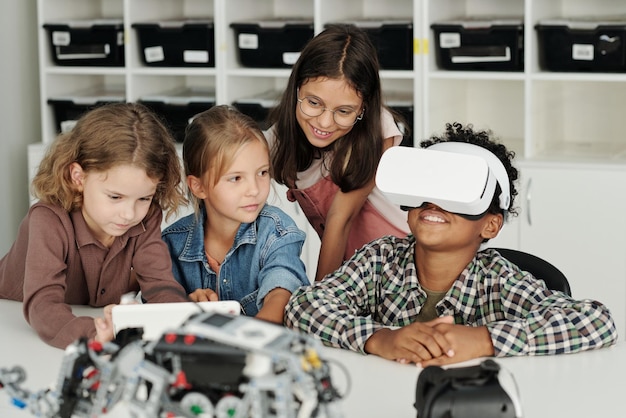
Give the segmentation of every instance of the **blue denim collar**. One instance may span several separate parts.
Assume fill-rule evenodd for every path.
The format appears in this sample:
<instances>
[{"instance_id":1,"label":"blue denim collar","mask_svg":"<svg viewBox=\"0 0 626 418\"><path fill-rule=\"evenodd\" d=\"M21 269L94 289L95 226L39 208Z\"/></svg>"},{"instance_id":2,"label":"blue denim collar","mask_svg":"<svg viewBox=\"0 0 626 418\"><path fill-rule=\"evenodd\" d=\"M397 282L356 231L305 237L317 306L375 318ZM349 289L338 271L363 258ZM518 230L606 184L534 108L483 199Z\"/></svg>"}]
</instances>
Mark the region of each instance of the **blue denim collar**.
<instances>
[{"instance_id":1,"label":"blue denim collar","mask_svg":"<svg viewBox=\"0 0 626 418\"><path fill-rule=\"evenodd\" d=\"M199 216L189 216L184 222L180 222L175 229L176 232L186 232L188 233L184 249L181 253L179 259L187 261L195 261L205 259L204 250L204 221L206 218L206 211L203 205L200 210ZM257 219L251 223L242 223L237 232L233 246L226 256L226 260L231 253L235 251L241 244L255 244L257 241Z\"/></svg>"}]
</instances>

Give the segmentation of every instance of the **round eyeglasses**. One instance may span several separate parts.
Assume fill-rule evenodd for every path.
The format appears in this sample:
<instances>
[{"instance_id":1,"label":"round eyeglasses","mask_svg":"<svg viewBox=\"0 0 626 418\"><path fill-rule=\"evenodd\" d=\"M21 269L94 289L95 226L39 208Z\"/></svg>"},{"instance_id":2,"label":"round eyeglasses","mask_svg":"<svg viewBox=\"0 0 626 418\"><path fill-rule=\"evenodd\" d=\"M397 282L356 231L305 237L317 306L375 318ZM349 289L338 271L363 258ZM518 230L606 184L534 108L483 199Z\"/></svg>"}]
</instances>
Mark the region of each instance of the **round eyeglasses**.
<instances>
[{"instance_id":1,"label":"round eyeglasses","mask_svg":"<svg viewBox=\"0 0 626 418\"><path fill-rule=\"evenodd\" d=\"M317 117L321 115L326 111L333 113L333 118L336 124L343 127L350 127L363 118L363 111L359 114L352 107L341 107L334 109L326 108L320 100L311 96L306 96L302 99L298 98L300 109L304 114L310 117Z\"/></svg>"}]
</instances>

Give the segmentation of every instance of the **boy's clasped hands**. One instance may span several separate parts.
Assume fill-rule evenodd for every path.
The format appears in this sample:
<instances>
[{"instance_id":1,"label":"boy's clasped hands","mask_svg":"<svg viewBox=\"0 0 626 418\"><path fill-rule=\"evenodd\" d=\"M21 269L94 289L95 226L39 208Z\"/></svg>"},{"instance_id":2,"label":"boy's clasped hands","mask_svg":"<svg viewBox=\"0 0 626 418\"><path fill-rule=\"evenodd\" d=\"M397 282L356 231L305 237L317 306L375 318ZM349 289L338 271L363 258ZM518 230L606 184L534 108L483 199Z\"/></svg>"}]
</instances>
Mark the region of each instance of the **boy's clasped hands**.
<instances>
[{"instance_id":1,"label":"boy's clasped hands","mask_svg":"<svg viewBox=\"0 0 626 418\"><path fill-rule=\"evenodd\" d=\"M384 328L374 333L367 341L365 345L365 351L370 354L375 354L381 357L397 361L401 363L415 363L420 366L443 365L469 360L474 358L493 355L493 347L486 327L470 327L462 325L456 325L452 316L445 316L426 322L415 322L407 326L396 329Z\"/></svg>"}]
</instances>

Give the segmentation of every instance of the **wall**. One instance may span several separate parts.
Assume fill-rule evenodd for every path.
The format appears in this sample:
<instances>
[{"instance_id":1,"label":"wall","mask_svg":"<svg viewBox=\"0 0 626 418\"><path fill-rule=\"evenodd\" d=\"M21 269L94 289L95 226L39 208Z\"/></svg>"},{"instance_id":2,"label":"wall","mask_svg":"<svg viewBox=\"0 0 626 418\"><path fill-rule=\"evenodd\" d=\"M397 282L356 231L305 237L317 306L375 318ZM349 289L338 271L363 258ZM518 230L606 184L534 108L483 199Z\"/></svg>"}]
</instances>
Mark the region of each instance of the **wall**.
<instances>
[{"instance_id":1,"label":"wall","mask_svg":"<svg viewBox=\"0 0 626 418\"><path fill-rule=\"evenodd\" d=\"M0 139L1 143L0 160L0 256L7 252L15 238L19 223L26 213L29 202L28 189L27 144L40 141L39 86L37 40L37 17L36 2L32 0L3 0L0 9L0 93L2 97L0 101Z\"/></svg>"}]
</instances>

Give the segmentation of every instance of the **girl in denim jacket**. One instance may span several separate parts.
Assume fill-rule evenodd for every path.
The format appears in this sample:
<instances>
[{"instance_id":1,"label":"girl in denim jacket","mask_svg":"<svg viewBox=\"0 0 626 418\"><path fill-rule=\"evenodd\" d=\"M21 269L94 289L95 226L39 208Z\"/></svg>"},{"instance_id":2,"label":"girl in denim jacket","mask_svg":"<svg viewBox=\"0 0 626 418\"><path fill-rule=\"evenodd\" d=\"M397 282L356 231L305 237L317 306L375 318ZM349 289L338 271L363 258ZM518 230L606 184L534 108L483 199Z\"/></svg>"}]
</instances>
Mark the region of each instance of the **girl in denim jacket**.
<instances>
[{"instance_id":1,"label":"girl in denim jacket","mask_svg":"<svg viewBox=\"0 0 626 418\"><path fill-rule=\"evenodd\" d=\"M216 106L197 115L187 128L183 146L183 158L187 183L190 197L195 206L195 213L182 218L164 230L162 236L170 250L174 276L185 288L191 299L197 301L238 300L246 315L282 324L285 306L292 292L301 286L309 284L304 265L300 257L305 235L288 215L278 208L266 204L271 182L268 144L257 124L251 118L228 106Z\"/></svg>"}]
</instances>

